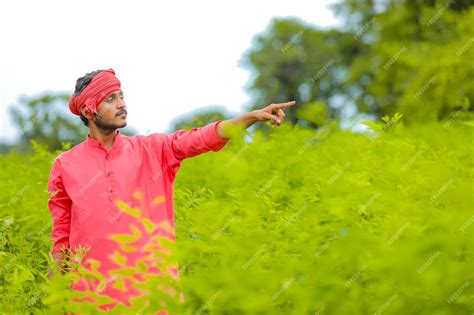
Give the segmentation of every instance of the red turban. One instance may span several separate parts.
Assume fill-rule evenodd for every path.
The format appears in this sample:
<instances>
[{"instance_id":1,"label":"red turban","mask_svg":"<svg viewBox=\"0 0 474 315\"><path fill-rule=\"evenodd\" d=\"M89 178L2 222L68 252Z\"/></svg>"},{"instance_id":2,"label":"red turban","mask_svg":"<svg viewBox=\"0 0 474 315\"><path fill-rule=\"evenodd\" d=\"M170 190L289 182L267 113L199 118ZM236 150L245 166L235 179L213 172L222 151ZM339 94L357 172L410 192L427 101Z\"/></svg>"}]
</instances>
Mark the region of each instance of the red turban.
<instances>
[{"instance_id":1,"label":"red turban","mask_svg":"<svg viewBox=\"0 0 474 315\"><path fill-rule=\"evenodd\" d=\"M91 113L97 113L97 107L102 101L106 96L115 91L120 90L121 84L119 80L115 75L115 71L113 69L109 69L101 72L94 76L90 83L87 86L79 95L74 95L70 97L69 104L69 108L72 113L79 116L81 110L84 105L89 109Z\"/></svg>"}]
</instances>

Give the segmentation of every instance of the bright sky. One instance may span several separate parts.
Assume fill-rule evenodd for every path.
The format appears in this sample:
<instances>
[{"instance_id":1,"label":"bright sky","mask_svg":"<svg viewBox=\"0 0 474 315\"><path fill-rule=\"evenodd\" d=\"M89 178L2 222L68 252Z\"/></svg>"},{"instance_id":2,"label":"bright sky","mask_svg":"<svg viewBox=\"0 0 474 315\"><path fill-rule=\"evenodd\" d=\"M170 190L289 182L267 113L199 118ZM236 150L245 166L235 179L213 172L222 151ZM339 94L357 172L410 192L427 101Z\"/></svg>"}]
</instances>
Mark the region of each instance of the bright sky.
<instances>
[{"instance_id":1,"label":"bright sky","mask_svg":"<svg viewBox=\"0 0 474 315\"><path fill-rule=\"evenodd\" d=\"M337 25L337 21L327 6L331 1L297 0L288 1L272 0L246 2L208 1L177 1L169 2L147 1L21 1L1 1L0 9L0 142L10 142L16 139L17 133L8 115L7 108L18 101L20 95L34 96L46 92L73 92L77 78L92 70L113 68L121 81L128 109L128 123L139 130L140 134L155 132L165 132L173 119L196 109L212 105L223 105L232 112L241 113L250 99L243 89L251 74L240 66L243 53L251 47L252 37L266 29L272 18L295 16L308 23L324 27Z\"/></svg>"}]
</instances>

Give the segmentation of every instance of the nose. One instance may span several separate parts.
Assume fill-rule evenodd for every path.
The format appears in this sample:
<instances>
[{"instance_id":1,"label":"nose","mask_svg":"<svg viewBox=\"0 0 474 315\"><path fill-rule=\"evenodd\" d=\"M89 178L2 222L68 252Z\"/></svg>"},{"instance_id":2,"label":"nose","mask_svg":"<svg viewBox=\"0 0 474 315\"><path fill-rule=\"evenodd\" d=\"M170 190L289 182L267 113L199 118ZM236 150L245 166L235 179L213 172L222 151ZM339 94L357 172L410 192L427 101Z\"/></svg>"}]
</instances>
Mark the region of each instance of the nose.
<instances>
[{"instance_id":1,"label":"nose","mask_svg":"<svg viewBox=\"0 0 474 315\"><path fill-rule=\"evenodd\" d=\"M125 101L121 98L119 98L117 104L117 108L119 109L123 109L121 108L125 109L126 107Z\"/></svg>"}]
</instances>

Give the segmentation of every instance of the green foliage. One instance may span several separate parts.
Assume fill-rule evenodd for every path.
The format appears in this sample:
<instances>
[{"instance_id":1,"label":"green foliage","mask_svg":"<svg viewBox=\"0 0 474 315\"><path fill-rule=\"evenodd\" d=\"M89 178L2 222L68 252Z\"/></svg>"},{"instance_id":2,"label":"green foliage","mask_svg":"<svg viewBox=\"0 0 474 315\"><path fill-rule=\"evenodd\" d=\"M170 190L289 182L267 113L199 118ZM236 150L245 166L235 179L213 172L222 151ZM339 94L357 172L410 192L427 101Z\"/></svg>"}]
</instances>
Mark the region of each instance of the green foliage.
<instances>
[{"instance_id":1,"label":"green foliage","mask_svg":"<svg viewBox=\"0 0 474 315\"><path fill-rule=\"evenodd\" d=\"M247 88L252 97L251 109L261 108L269 104L294 100L298 101L298 108L309 106L315 101L327 103L340 89L344 73L354 54L358 50L359 43L352 40L352 35L338 30L319 30L298 19L274 19L265 31L255 36L252 47L244 55L242 64L251 70L251 80ZM296 107L286 109L286 119L291 122L302 122L296 114ZM329 116L335 116L335 112L331 111Z\"/></svg>"},{"instance_id":2,"label":"green foliage","mask_svg":"<svg viewBox=\"0 0 474 315\"><path fill-rule=\"evenodd\" d=\"M393 128L399 122L403 115L399 114L401 113L396 113L392 118L387 115L383 117L382 118L382 122L365 121L361 122L363 124L368 126L370 130L378 132L381 132L389 130Z\"/></svg>"},{"instance_id":3,"label":"green foliage","mask_svg":"<svg viewBox=\"0 0 474 315\"><path fill-rule=\"evenodd\" d=\"M474 57L474 28L471 22L474 17L474 7L460 7L455 5L456 1L426 3L389 1L383 9L366 13L365 24L352 24L353 32L361 35L359 40L367 43L366 49L357 57L349 68L348 77L344 84L347 92L353 89L363 91L356 103L361 111L374 113L380 116L392 115L397 111L403 113L407 123L445 119L452 113L462 108L465 99L474 100L474 91L472 80L474 73L474 65L471 61ZM360 16L360 8L355 8L349 15Z\"/></svg>"},{"instance_id":4,"label":"green foliage","mask_svg":"<svg viewBox=\"0 0 474 315\"><path fill-rule=\"evenodd\" d=\"M347 118L346 109L356 109L361 113L367 113L379 118L399 112L403 114L405 122L409 124L424 121L443 120L463 108L465 98L472 104L474 97L474 22L474 6L472 1L457 0L449 1L400 1L346 0L336 2L332 6L334 11L341 19L343 26L335 29L320 29L294 18L273 20L266 30L255 37L253 44L244 57L244 65L251 70L251 79L248 89L253 95L252 108L259 108L271 103L296 100L299 107L289 108L287 117L289 121L306 126L294 112L299 108L303 108L316 101L325 103L330 117ZM464 109L472 112L472 108Z\"/></svg>"},{"instance_id":5,"label":"green foliage","mask_svg":"<svg viewBox=\"0 0 474 315\"><path fill-rule=\"evenodd\" d=\"M10 107L10 112L16 125L20 131L20 141L17 148L21 151L30 151L30 140L34 140L40 143L48 145L51 149L61 149L61 142L72 142L76 144L80 142L79 139L83 139L87 135L86 128L81 127L82 122L77 117L77 121L72 121L72 116L67 109L67 103L69 96L65 94L57 94L55 95L46 94L36 97L22 97L17 105Z\"/></svg>"},{"instance_id":6,"label":"green foliage","mask_svg":"<svg viewBox=\"0 0 474 315\"><path fill-rule=\"evenodd\" d=\"M209 153L184 161L176 180L175 201L177 236L176 252L185 302L175 314L364 314L379 312L385 314L471 314L474 309L474 288L472 281L474 219L472 215L473 203L472 122L460 123L460 116L454 116L441 123L405 127L396 115L379 124L378 136L342 132L330 126L319 131L284 124L266 137L258 130L250 143L235 138L220 153ZM49 281L46 276L51 261L49 257L51 220L47 205L46 182L54 155L36 145L37 154L26 157L13 153L0 157L2 165L0 195L0 313L60 314L70 307L82 314L98 312L93 304L69 304L74 293L65 289L72 278L68 275ZM133 239L144 236L131 228L130 234L115 237L127 247ZM140 263L134 270L123 269L118 272L125 277L131 272L147 272ZM127 215L139 217L141 210L123 207ZM148 287L152 287L167 279L151 279ZM136 302L137 310L146 303L147 295ZM160 246L175 248L172 242ZM115 258L123 262L122 255Z\"/></svg>"},{"instance_id":7,"label":"green foliage","mask_svg":"<svg viewBox=\"0 0 474 315\"><path fill-rule=\"evenodd\" d=\"M303 120L310 122L314 126L322 126L326 124L328 119L328 115L327 108L326 104L322 102L314 102L316 103L311 103L304 107L296 110L297 117Z\"/></svg>"}]
</instances>

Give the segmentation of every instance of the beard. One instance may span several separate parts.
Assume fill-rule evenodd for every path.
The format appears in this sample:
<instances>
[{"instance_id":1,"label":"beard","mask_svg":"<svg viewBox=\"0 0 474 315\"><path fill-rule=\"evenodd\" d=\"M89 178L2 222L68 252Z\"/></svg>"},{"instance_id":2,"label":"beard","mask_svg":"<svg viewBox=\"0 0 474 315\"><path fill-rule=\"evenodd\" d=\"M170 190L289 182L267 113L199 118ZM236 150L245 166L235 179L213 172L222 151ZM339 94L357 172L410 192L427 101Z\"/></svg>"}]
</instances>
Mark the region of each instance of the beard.
<instances>
[{"instance_id":1,"label":"beard","mask_svg":"<svg viewBox=\"0 0 474 315\"><path fill-rule=\"evenodd\" d=\"M119 128L122 128L126 126L126 122L125 122L121 124L115 124L106 119L101 115L98 114L94 114L93 119L95 124L98 128L100 130L104 133L109 133Z\"/></svg>"}]
</instances>

